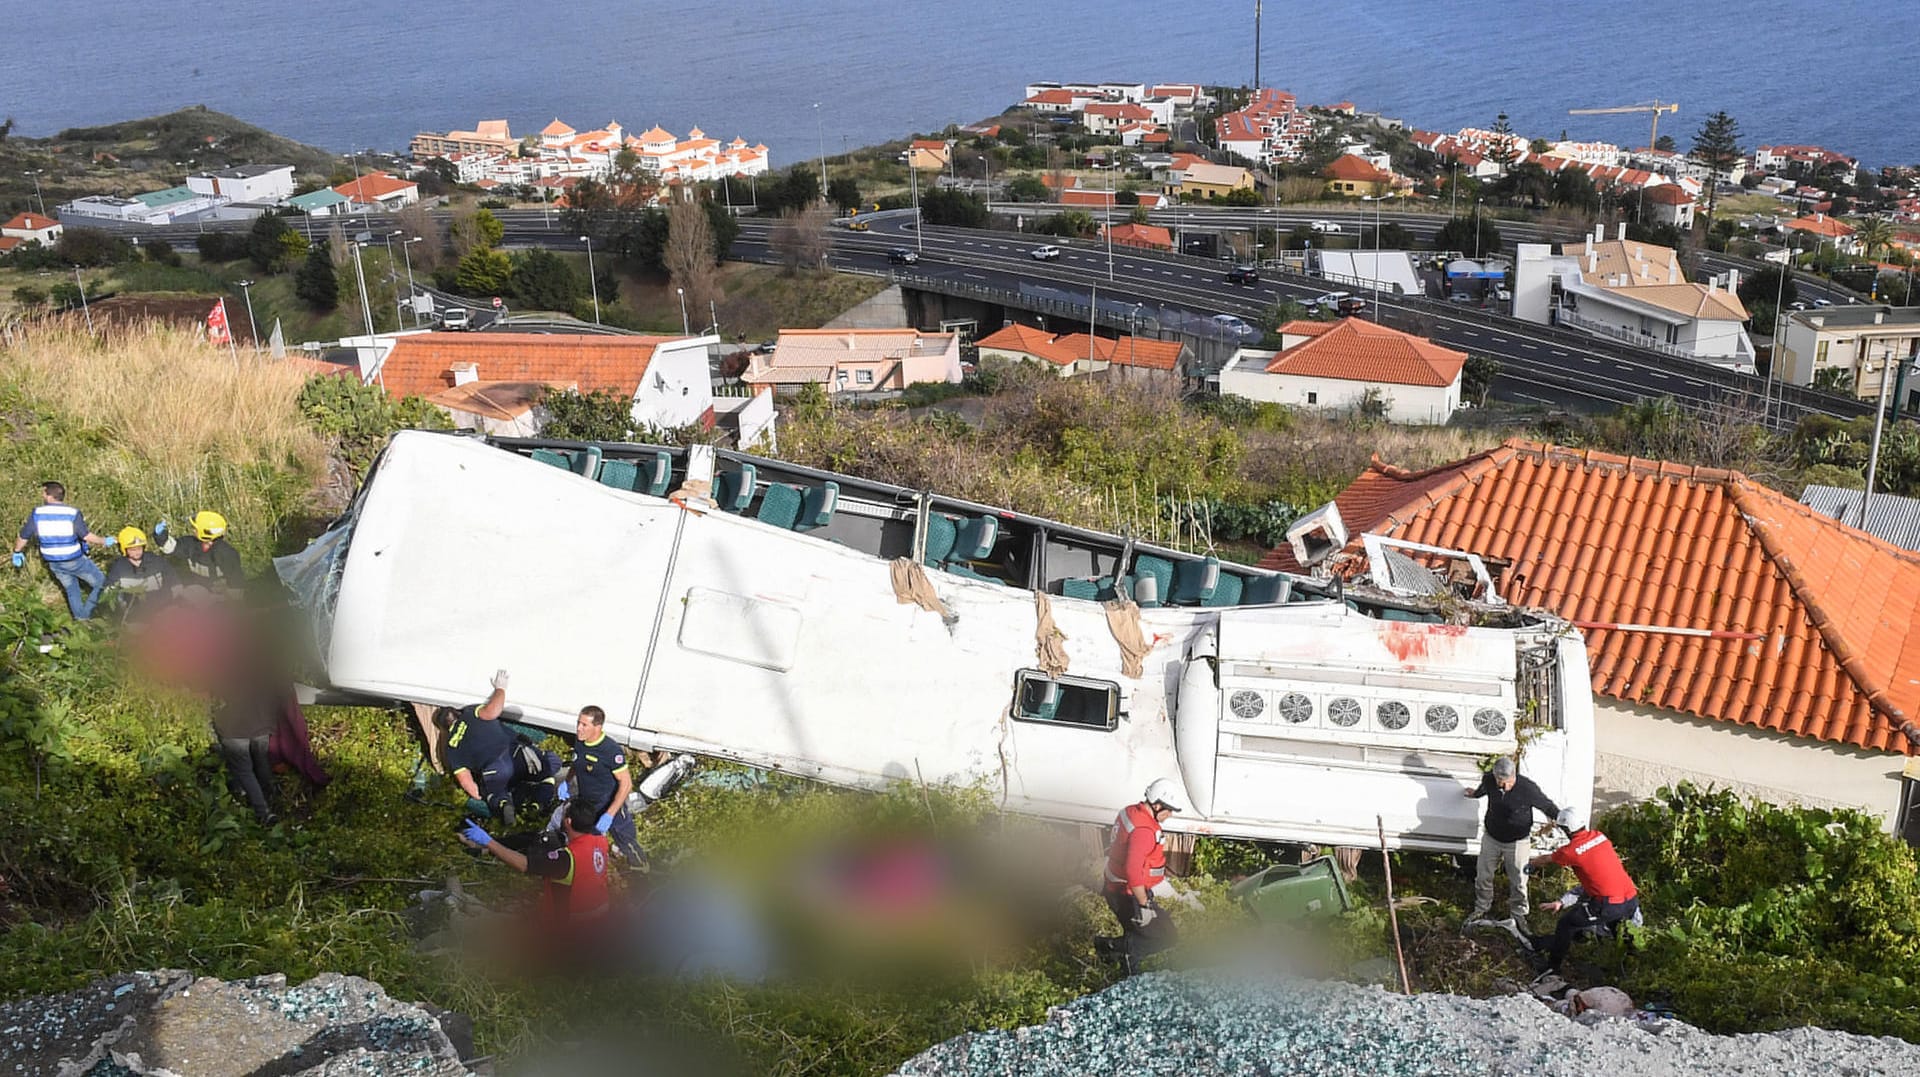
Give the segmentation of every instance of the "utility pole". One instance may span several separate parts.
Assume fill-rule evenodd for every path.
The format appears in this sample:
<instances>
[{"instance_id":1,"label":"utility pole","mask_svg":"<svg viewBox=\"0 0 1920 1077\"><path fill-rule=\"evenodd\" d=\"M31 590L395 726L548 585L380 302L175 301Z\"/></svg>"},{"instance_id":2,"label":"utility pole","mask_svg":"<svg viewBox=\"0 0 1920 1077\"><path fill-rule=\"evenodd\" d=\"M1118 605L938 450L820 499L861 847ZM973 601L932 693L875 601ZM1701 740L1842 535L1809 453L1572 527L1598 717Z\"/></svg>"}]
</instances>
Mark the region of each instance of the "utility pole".
<instances>
[{"instance_id":1,"label":"utility pole","mask_svg":"<svg viewBox=\"0 0 1920 1077\"><path fill-rule=\"evenodd\" d=\"M242 289L246 307L249 317L249 324L253 345L253 349L257 354L260 350L260 345L258 340L257 327L250 297L250 287L255 283L250 279L242 279L236 282Z\"/></svg>"},{"instance_id":2,"label":"utility pole","mask_svg":"<svg viewBox=\"0 0 1920 1077\"><path fill-rule=\"evenodd\" d=\"M365 321L365 325L370 349L374 346L374 329L370 303L368 298L361 253L364 243L362 239L356 238L353 244L357 279ZM363 232L361 236L368 235Z\"/></svg>"},{"instance_id":3,"label":"utility pole","mask_svg":"<svg viewBox=\"0 0 1920 1077\"><path fill-rule=\"evenodd\" d=\"M1261 87L1261 32L1262 0L1255 0L1255 58L1253 84L1253 90L1255 97L1259 94Z\"/></svg>"},{"instance_id":4,"label":"utility pole","mask_svg":"<svg viewBox=\"0 0 1920 1077\"><path fill-rule=\"evenodd\" d=\"M924 253L924 222L921 217L918 204L917 187L917 169L913 163L912 151L910 149L907 156L909 166L910 184L916 241L916 250Z\"/></svg>"},{"instance_id":5,"label":"utility pole","mask_svg":"<svg viewBox=\"0 0 1920 1077\"><path fill-rule=\"evenodd\" d=\"M825 198L828 185L828 180L826 158L824 146L824 129L820 111L821 103L816 101L812 106L816 116L816 124L820 150L821 196Z\"/></svg>"},{"instance_id":6,"label":"utility pole","mask_svg":"<svg viewBox=\"0 0 1920 1077\"><path fill-rule=\"evenodd\" d=\"M584 235L579 238L585 244L589 262L589 274L592 291L596 325L601 324L600 307L597 292L597 277L594 270L592 247L590 236Z\"/></svg>"},{"instance_id":7,"label":"utility pole","mask_svg":"<svg viewBox=\"0 0 1920 1077\"><path fill-rule=\"evenodd\" d=\"M1860 511L1857 526L1865 531L1869 504L1874 492L1878 457L1880 448L1889 380L1890 367L1895 360L1890 347L1884 352L1880 373L1880 383L1870 453L1860 505ZM1863 364L1861 368L1862 374L1866 370ZM1898 360L1904 364L1905 359Z\"/></svg>"},{"instance_id":8,"label":"utility pole","mask_svg":"<svg viewBox=\"0 0 1920 1077\"><path fill-rule=\"evenodd\" d=\"M81 302L88 329L90 336L94 331L94 326L91 320L90 309L87 303L83 279L79 268L75 267L74 272Z\"/></svg>"}]
</instances>

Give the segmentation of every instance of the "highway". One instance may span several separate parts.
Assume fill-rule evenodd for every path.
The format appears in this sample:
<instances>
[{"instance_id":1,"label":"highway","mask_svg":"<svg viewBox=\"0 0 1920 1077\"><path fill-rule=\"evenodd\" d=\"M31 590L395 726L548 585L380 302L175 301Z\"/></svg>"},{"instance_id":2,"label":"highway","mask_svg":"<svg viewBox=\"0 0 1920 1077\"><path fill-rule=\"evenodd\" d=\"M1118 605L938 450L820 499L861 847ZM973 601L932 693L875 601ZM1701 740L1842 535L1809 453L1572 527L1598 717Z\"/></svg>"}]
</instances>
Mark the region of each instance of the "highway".
<instances>
[{"instance_id":1,"label":"highway","mask_svg":"<svg viewBox=\"0 0 1920 1077\"><path fill-rule=\"evenodd\" d=\"M1264 279L1255 285L1229 285L1223 278L1227 263L1115 247L1110 278L1107 249L1090 241L1062 242L1055 238L930 226L918 244L908 219L873 220L871 232L833 231L832 264L839 269L942 279L1016 292L1041 286L1085 304L1088 291L1097 289L1101 303L1134 303L1150 311L1174 308L1202 315L1232 314L1252 322L1281 298L1307 301L1328 291L1325 283L1292 277ZM1647 397L1670 396L1693 407L1710 408L1741 399L1758 409L1763 395L1772 400L1773 424L1787 428L1812 409L1847 416L1866 413L1865 405L1794 389L1767 385L1765 380L1678 362L1580 334L1441 303L1382 296L1378 317L1383 323L1421 330L1442 344L1495 358L1501 367L1493 392L1503 400L1558 408L1607 409ZM734 256L754 260L774 260L767 246L772 223L745 218ZM889 266L886 255L892 248L917 246L921 261L910 267ZM1038 261L1029 252L1044 242L1063 248L1058 261ZM1068 332L1082 327L1079 323L1056 327Z\"/></svg>"},{"instance_id":2,"label":"highway","mask_svg":"<svg viewBox=\"0 0 1920 1077\"><path fill-rule=\"evenodd\" d=\"M1251 322L1283 297L1305 302L1329 290L1323 281L1271 274L1251 287L1224 283L1225 261L1115 247L1110 275L1106 247L1015 233L933 227L917 238L907 214L884 214L864 233L833 227L830 265L851 271L916 277L1082 304L1095 288L1104 310L1117 303L1139 306L1143 325L1230 313ZM1494 358L1501 368L1492 390L1498 399L1553 408L1603 410L1648 397L1668 396L1697 409L1734 404L1766 412L1771 425L1785 429L1811 411L1851 418L1871 411L1867 404L1684 362L1561 328L1542 326L1456 305L1403 297L1382 297L1376 316L1384 323L1422 333L1443 344ZM495 210L505 226L504 246L580 250L586 246L557 211ZM1249 227L1255 219L1287 228L1312 219L1371 225L1371 214L1182 208L1158 213L1219 227ZM741 260L776 261L769 245L773 220L746 217L732 254ZM185 243L201 230L245 231L249 222L220 222L214 226L176 225L120 230ZM393 232L392 218L377 214L338 219L350 236L358 231ZM1429 239L1441 222L1429 214L1382 214ZM1550 238L1541 225L1501 221L1506 238ZM919 246L921 261L912 267L889 266L888 249ZM1053 263L1035 260L1029 252L1044 241L1062 246L1063 256ZM324 236L334 220L299 221L303 231ZM1057 213L1057 207L1038 206L1030 209Z\"/></svg>"}]
</instances>

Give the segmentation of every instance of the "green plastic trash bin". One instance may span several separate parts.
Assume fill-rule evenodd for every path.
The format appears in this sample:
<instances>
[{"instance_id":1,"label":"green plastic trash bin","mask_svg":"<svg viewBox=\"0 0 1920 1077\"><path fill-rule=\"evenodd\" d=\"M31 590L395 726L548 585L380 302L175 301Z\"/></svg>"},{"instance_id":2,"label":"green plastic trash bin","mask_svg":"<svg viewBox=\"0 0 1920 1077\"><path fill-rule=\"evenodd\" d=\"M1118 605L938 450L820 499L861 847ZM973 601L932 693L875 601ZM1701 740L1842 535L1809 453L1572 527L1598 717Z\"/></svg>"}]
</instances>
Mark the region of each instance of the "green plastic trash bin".
<instances>
[{"instance_id":1,"label":"green plastic trash bin","mask_svg":"<svg viewBox=\"0 0 1920 1077\"><path fill-rule=\"evenodd\" d=\"M1350 908L1349 898L1337 866L1332 858L1323 856L1303 864L1274 865L1234 885L1230 893L1247 907L1257 919L1267 922L1289 922L1342 914Z\"/></svg>"}]
</instances>

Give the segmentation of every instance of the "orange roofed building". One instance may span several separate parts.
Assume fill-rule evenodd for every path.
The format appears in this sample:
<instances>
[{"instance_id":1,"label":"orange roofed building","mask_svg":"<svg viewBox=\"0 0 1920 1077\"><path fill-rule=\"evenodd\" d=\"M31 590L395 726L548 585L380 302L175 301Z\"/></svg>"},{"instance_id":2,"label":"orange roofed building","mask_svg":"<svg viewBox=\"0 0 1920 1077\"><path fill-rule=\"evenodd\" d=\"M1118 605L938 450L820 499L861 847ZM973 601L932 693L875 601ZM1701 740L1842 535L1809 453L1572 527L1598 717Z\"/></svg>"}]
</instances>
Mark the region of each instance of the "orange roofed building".
<instances>
[{"instance_id":1,"label":"orange roofed building","mask_svg":"<svg viewBox=\"0 0 1920 1077\"><path fill-rule=\"evenodd\" d=\"M501 434L533 433L546 419L536 408L546 387L592 392L601 389L634 398L632 415L640 423L664 429L689 425L712 426L715 418L707 354L714 337L686 337L567 334L429 332L377 337L365 376L396 398L419 395L448 413L461 428Z\"/></svg>"},{"instance_id":2,"label":"orange roofed building","mask_svg":"<svg viewBox=\"0 0 1920 1077\"><path fill-rule=\"evenodd\" d=\"M1281 349L1241 349L1220 372L1220 392L1253 400L1328 410L1359 408L1370 396L1384 406L1384 417L1396 422L1444 424L1460 405L1462 376L1467 355L1422 338L1357 318L1344 318L1336 322L1293 321L1280 326Z\"/></svg>"},{"instance_id":3,"label":"orange roofed building","mask_svg":"<svg viewBox=\"0 0 1920 1077\"><path fill-rule=\"evenodd\" d=\"M1367 533L1472 552L1490 560L1501 596L1512 603L1549 609L1575 622L1587 635L1597 722L1596 804L1619 804L1680 780L1715 784L1779 803L1859 807L1891 821L1917 792L1903 772L1920 741L1920 556L1807 508L1735 471L1693 467L1513 440L1450 465L1413 473L1376 461L1335 500L1351 541L1318 569L1344 575L1363 559L1358 536ZM1262 567L1301 572L1296 552L1290 546L1270 553Z\"/></svg>"},{"instance_id":4,"label":"orange roofed building","mask_svg":"<svg viewBox=\"0 0 1920 1077\"><path fill-rule=\"evenodd\" d=\"M781 330L772 353L754 356L740 379L749 385L788 392L796 391L808 384L818 384L828 393L894 392L920 382L958 383L962 378L959 338L956 333L927 333L911 328L880 328L872 329L815 329Z\"/></svg>"},{"instance_id":5,"label":"orange roofed building","mask_svg":"<svg viewBox=\"0 0 1920 1077\"><path fill-rule=\"evenodd\" d=\"M991 356L1013 361L1033 361L1053 369L1062 376L1118 370L1124 375L1140 373L1152 376L1181 377L1190 365L1191 354L1185 343L1128 335L1111 338L1079 333L1057 335L1015 322L979 340L977 344L982 361Z\"/></svg>"}]
</instances>

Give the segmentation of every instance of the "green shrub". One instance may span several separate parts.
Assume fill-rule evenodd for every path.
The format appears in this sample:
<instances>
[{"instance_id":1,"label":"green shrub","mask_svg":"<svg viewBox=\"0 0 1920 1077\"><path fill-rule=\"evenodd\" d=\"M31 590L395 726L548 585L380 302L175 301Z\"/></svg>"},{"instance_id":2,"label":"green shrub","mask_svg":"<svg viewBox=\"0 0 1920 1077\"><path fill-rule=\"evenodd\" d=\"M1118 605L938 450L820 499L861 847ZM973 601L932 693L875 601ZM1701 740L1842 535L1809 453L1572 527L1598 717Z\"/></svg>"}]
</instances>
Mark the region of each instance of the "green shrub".
<instances>
[{"instance_id":1,"label":"green shrub","mask_svg":"<svg viewBox=\"0 0 1920 1077\"><path fill-rule=\"evenodd\" d=\"M451 429L451 423L441 411L417 395L396 401L380 386L363 384L356 378L317 374L306 382L299 395L299 408L314 431L335 441L340 454L357 476L363 476L392 434L403 429Z\"/></svg>"}]
</instances>

